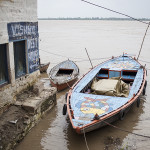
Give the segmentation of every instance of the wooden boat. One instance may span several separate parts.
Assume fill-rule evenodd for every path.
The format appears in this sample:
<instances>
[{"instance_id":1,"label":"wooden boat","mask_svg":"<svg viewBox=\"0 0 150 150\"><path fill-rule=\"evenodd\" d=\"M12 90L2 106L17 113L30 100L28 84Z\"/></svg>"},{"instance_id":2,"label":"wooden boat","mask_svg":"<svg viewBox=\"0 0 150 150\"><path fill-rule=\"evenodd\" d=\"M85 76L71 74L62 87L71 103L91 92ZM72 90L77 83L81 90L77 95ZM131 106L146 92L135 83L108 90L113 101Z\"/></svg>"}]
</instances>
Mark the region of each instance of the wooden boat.
<instances>
[{"instance_id":1,"label":"wooden boat","mask_svg":"<svg viewBox=\"0 0 150 150\"><path fill-rule=\"evenodd\" d=\"M53 86L57 88L57 91L60 91L72 86L75 82L76 81L77 81L79 73L79 69L77 65L72 61L71 60L68 60L64 61L55 66L50 70L49 75L50 81L52 85Z\"/></svg>"},{"instance_id":2,"label":"wooden boat","mask_svg":"<svg viewBox=\"0 0 150 150\"><path fill-rule=\"evenodd\" d=\"M67 110L73 129L75 129L77 133L81 134L87 132L97 129L106 125L116 120L123 120L125 115L128 111L133 103L137 101L137 105L139 108L140 100L139 96L143 93L145 95L146 83L147 85L146 78L146 70L136 59L131 57L127 55L123 55L106 61L92 69L78 81L73 85L72 89L70 89L66 97L67 101L67 104L64 104L63 111L64 116Z\"/></svg>"},{"instance_id":3,"label":"wooden boat","mask_svg":"<svg viewBox=\"0 0 150 150\"><path fill-rule=\"evenodd\" d=\"M41 73L46 72L49 66L50 62L44 64L40 64L40 71Z\"/></svg>"}]
</instances>

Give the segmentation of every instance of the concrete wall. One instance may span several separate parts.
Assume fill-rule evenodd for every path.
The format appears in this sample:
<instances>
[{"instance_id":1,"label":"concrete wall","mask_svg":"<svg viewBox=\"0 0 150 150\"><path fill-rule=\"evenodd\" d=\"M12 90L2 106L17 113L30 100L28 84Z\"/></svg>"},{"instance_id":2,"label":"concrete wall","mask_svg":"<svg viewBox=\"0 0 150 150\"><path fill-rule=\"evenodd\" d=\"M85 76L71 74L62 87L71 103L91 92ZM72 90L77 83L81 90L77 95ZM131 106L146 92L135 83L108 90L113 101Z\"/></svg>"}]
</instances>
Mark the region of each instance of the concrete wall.
<instances>
[{"instance_id":1,"label":"concrete wall","mask_svg":"<svg viewBox=\"0 0 150 150\"><path fill-rule=\"evenodd\" d=\"M27 74L17 79L15 79L15 71L14 58L14 54L13 41L9 41L9 38L7 29L7 25L8 23L17 22L37 22L37 0L0 0L0 44L7 44L8 67L9 83L7 85L0 87L0 107L8 103L12 103L15 98L15 95L19 92L26 88L30 85L38 79L36 78L40 75L39 70L36 71L30 74L27 71Z\"/></svg>"},{"instance_id":2,"label":"concrete wall","mask_svg":"<svg viewBox=\"0 0 150 150\"><path fill-rule=\"evenodd\" d=\"M29 74L26 75L15 80L15 82L4 86L0 88L0 107L1 109L4 105L14 103L15 99L16 101L16 96L15 98L16 94L17 94L21 91L25 89L26 89L34 84L37 80L39 75L40 75L39 71L37 71L33 73L29 75Z\"/></svg>"}]
</instances>

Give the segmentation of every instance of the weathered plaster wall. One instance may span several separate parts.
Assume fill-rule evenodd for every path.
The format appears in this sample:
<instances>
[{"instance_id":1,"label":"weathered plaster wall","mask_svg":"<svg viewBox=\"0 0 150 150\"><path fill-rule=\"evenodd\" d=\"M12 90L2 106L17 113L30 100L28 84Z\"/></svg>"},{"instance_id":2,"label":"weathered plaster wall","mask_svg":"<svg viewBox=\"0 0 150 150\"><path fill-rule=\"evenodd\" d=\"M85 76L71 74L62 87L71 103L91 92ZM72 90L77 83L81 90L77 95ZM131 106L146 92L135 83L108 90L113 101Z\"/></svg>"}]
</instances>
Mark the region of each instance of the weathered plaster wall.
<instances>
[{"instance_id":1,"label":"weathered plaster wall","mask_svg":"<svg viewBox=\"0 0 150 150\"><path fill-rule=\"evenodd\" d=\"M7 23L12 22L37 22L37 0L0 0L0 44L6 43L10 42L8 40L7 26Z\"/></svg>"},{"instance_id":2,"label":"weathered plaster wall","mask_svg":"<svg viewBox=\"0 0 150 150\"><path fill-rule=\"evenodd\" d=\"M39 77L40 73L41 72L37 71L33 73L29 75L29 74L26 75L17 79L16 80L14 84L9 84L0 88L0 108L7 104L13 103L16 99L15 95L19 93L21 91L33 85L33 83L35 83L38 79L38 75Z\"/></svg>"},{"instance_id":3,"label":"weathered plaster wall","mask_svg":"<svg viewBox=\"0 0 150 150\"><path fill-rule=\"evenodd\" d=\"M4 105L8 103L13 103L13 101L15 98L15 94L16 94L26 88L38 79L39 74L40 75L39 71L36 71L31 74L29 74L29 72L24 76L17 79L15 79L15 72L14 57L14 53L13 42L10 42L9 40L7 28L7 24L11 22L37 22L37 0L0 0L0 44L4 44L7 43L7 48L8 48L7 52L8 58L8 66L9 84L2 87L0 87L0 109Z\"/></svg>"}]
</instances>

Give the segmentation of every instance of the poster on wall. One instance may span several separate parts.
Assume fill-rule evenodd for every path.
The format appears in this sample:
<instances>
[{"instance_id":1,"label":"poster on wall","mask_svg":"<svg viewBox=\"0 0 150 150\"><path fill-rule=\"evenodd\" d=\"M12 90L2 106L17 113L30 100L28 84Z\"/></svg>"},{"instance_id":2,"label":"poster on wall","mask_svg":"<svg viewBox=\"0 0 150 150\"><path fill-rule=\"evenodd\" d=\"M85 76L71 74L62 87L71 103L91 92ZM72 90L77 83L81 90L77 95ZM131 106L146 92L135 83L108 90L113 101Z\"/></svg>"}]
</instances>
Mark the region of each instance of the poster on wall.
<instances>
[{"instance_id":1,"label":"poster on wall","mask_svg":"<svg viewBox=\"0 0 150 150\"><path fill-rule=\"evenodd\" d=\"M34 37L38 37L38 22L11 22L13 23L8 23L7 26L8 31L9 41L12 41L24 39L28 39L30 36L30 38Z\"/></svg>"},{"instance_id":2,"label":"poster on wall","mask_svg":"<svg viewBox=\"0 0 150 150\"><path fill-rule=\"evenodd\" d=\"M39 69L39 42L38 37L39 39L38 28L38 22L11 22L13 23L8 23L7 26L8 33L9 39L10 42L14 42L16 41L18 42L22 40L26 40L27 42L27 50L26 50L28 58L27 57L28 63L28 72L31 73Z\"/></svg>"}]
</instances>

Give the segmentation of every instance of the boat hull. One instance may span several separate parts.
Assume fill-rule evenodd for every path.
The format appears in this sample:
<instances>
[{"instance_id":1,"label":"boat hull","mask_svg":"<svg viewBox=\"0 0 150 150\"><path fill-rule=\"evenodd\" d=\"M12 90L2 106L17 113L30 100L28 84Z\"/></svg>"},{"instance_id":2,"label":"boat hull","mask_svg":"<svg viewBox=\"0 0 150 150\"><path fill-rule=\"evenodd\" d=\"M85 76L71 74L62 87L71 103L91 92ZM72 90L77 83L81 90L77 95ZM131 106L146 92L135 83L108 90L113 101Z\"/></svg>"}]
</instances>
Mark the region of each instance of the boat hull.
<instances>
[{"instance_id":1,"label":"boat hull","mask_svg":"<svg viewBox=\"0 0 150 150\"><path fill-rule=\"evenodd\" d=\"M57 91L61 91L67 88L70 88L77 80L77 78L76 78L72 80L68 82L68 81L64 83L60 84L56 83L56 84L52 81L54 80L50 80L52 86L57 88Z\"/></svg>"},{"instance_id":2,"label":"boat hull","mask_svg":"<svg viewBox=\"0 0 150 150\"><path fill-rule=\"evenodd\" d=\"M128 108L124 109L123 112L124 113L122 117L121 115L122 115L120 112L120 111L112 116L107 118L104 120L98 120L96 121L92 124L86 127L81 128L77 128L75 129L78 134L82 134L93 131L108 125L111 126L110 122L111 123L112 123L118 120L123 120L125 116L132 106L134 104L131 104Z\"/></svg>"},{"instance_id":3,"label":"boat hull","mask_svg":"<svg viewBox=\"0 0 150 150\"><path fill-rule=\"evenodd\" d=\"M96 69L96 67L90 71L74 84L74 86L69 90L67 98L67 110L69 117L71 123L74 130L79 134L81 134L95 130L107 125L113 126L109 123L111 123L117 120L123 120L126 114L130 109L133 104L136 103L138 108L139 107L140 101L140 95L145 94L146 84L147 86L146 77L146 71L144 67L140 66L138 63L139 71L133 81L134 81L129 89L129 95L125 97L118 96L100 95L88 93L86 93L87 90L90 86L90 84L93 78L91 78L98 74L99 68L97 67ZM121 73L118 75L126 77L127 73L121 68L120 70L122 70L126 73ZM104 110L104 115L101 115ZM95 118L96 114L99 117ZM108 70L110 71L110 76L112 70ZM135 73L131 73L132 76ZM89 79L90 75L92 77ZM124 58L123 61L123 65L124 63ZM133 58L132 61L134 62ZM117 63L116 64L120 67ZM136 64L136 59L135 62Z\"/></svg>"},{"instance_id":4,"label":"boat hull","mask_svg":"<svg viewBox=\"0 0 150 150\"><path fill-rule=\"evenodd\" d=\"M50 63L48 63L46 64L40 65L40 71L41 73L46 72L48 68Z\"/></svg>"}]
</instances>

